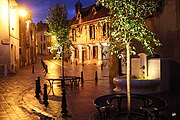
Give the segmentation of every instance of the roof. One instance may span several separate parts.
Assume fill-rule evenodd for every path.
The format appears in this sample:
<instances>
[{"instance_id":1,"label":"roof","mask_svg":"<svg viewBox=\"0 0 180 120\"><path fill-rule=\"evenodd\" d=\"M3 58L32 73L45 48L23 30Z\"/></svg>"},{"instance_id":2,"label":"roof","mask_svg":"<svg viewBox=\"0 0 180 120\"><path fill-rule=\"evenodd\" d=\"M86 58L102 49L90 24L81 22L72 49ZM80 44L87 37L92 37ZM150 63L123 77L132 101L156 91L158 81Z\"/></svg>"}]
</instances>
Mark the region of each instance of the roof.
<instances>
[{"instance_id":1,"label":"roof","mask_svg":"<svg viewBox=\"0 0 180 120\"><path fill-rule=\"evenodd\" d=\"M47 24L42 22L43 21L38 22L37 25L38 31L43 31L46 30L44 31L48 30L48 25Z\"/></svg>"},{"instance_id":2,"label":"roof","mask_svg":"<svg viewBox=\"0 0 180 120\"><path fill-rule=\"evenodd\" d=\"M109 16L109 10L103 6L101 5L98 6L95 4L92 5L85 8L82 8L80 11L81 18L82 22L85 22L100 18L104 17ZM73 18L71 21L72 24L76 24L79 23L79 19L77 19L78 15L78 12Z\"/></svg>"}]
</instances>

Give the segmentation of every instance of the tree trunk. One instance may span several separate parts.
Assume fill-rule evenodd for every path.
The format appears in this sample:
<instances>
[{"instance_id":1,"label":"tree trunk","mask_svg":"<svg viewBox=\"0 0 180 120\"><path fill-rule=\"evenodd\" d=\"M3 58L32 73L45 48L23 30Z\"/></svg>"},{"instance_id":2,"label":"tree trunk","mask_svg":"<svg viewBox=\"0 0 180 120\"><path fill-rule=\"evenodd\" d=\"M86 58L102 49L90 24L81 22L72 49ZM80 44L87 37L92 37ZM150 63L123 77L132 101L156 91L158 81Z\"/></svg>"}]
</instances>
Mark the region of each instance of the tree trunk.
<instances>
[{"instance_id":1,"label":"tree trunk","mask_svg":"<svg viewBox=\"0 0 180 120\"><path fill-rule=\"evenodd\" d=\"M128 117L127 115L128 119L129 120L131 120L131 98L130 94L131 96L130 89L130 48L129 44L131 43L127 43L126 47L127 55L127 104L128 112L127 110L128 114L127 112Z\"/></svg>"},{"instance_id":2,"label":"tree trunk","mask_svg":"<svg viewBox=\"0 0 180 120\"><path fill-rule=\"evenodd\" d=\"M109 81L112 82L113 82L113 78L117 76L118 74L119 76L119 67L118 69L119 65L119 61L117 55L118 54L112 54L114 55L110 55L109 64Z\"/></svg>"}]
</instances>

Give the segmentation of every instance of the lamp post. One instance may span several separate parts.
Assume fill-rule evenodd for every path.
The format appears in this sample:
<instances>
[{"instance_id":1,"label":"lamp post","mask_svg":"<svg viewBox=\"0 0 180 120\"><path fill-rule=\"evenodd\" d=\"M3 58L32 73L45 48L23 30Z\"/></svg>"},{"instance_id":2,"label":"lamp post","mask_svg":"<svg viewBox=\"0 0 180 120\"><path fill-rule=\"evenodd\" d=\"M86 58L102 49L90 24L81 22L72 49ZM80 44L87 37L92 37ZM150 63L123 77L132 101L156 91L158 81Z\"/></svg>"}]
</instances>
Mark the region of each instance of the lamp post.
<instances>
[{"instance_id":1,"label":"lamp post","mask_svg":"<svg viewBox=\"0 0 180 120\"><path fill-rule=\"evenodd\" d=\"M66 118L68 115L67 105L66 98L66 92L65 85L64 70L64 45L62 45L62 61L61 59L62 63L62 78L61 83L62 97L62 101L61 108L62 108L61 112L61 116L64 118Z\"/></svg>"}]
</instances>

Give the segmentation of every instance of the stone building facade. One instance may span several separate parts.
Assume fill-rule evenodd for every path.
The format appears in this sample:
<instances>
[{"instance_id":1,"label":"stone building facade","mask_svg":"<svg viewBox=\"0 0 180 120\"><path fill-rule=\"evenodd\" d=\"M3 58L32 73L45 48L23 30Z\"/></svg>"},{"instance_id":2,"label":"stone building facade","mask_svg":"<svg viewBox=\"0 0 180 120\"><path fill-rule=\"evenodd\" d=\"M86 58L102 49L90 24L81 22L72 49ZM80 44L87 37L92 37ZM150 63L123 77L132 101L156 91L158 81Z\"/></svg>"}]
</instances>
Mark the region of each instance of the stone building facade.
<instances>
[{"instance_id":1,"label":"stone building facade","mask_svg":"<svg viewBox=\"0 0 180 120\"><path fill-rule=\"evenodd\" d=\"M19 32L20 40L20 47L19 51L20 57L20 67L23 67L33 63L36 61L37 53L36 47L37 47L36 33L37 29L36 25L34 24L32 20L32 16L30 11L26 10L26 15L24 16L20 16L19 23L20 27L19 25L20 33Z\"/></svg>"},{"instance_id":2,"label":"stone building facade","mask_svg":"<svg viewBox=\"0 0 180 120\"><path fill-rule=\"evenodd\" d=\"M6 75L10 73L15 72L18 70L19 66L19 58L20 60L19 53L19 20L18 9L18 5L15 0L1 0L0 3L0 71L1 75Z\"/></svg>"},{"instance_id":3,"label":"stone building facade","mask_svg":"<svg viewBox=\"0 0 180 120\"><path fill-rule=\"evenodd\" d=\"M109 55L109 49L106 43L109 41L108 31L108 24L105 25L99 24L99 21L108 16L108 10L101 6L92 5L85 8L83 8L79 0L76 5L76 14L72 20L71 30L69 34L71 40L74 45L74 47L71 58L71 62L76 62L80 64L84 63L87 64L101 64L104 59L108 59L111 64L109 64L109 71L112 71L113 75L111 75L110 79L114 77L118 74L119 67L118 64L120 61L113 56ZM168 58L170 62L170 79L173 81L180 81L180 74L177 72L180 71L180 45L179 47L180 41L180 0L161 0L158 2L159 6L157 13L152 17L147 19L146 21L149 29L156 33L158 39L162 42L162 46L154 49L157 55L162 58ZM145 53L142 47L137 46L137 53ZM106 52L106 58L103 57ZM108 34L103 34L107 32ZM131 56L134 57L136 56Z\"/></svg>"},{"instance_id":4,"label":"stone building facade","mask_svg":"<svg viewBox=\"0 0 180 120\"><path fill-rule=\"evenodd\" d=\"M37 37L38 43L37 41L38 47L38 54L48 55L52 53L50 53L51 46L55 45L54 44L53 38L52 36L48 36L45 34L48 30L48 26L47 24L42 22L43 21L41 21L37 23L37 29L38 27L37 32Z\"/></svg>"},{"instance_id":5,"label":"stone building facade","mask_svg":"<svg viewBox=\"0 0 180 120\"><path fill-rule=\"evenodd\" d=\"M21 10L21 7L17 4L16 0L1 0L0 3L0 75L5 75L5 76L11 73L16 73L20 67L22 67L32 63L33 62L35 62L36 56L36 27L34 23L32 22L32 18L31 14L27 9L26 12L26 16L23 17L19 14Z\"/></svg>"},{"instance_id":6,"label":"stone building facade","mask_svg":"<svg viewBox=\"0 0 180 120\"><path fill-rule=\"evenodd\" d=\"M99 22L108 16L108 11L105 7L101 6L96 6L95 4L85 8L82 8L82 5L80 1L78 1L75 6L76 6L76 14L72 20L71 21L71 29L69 33L69 37L72 42L74 46L71 57L71 61L76 63L79 64L93 64L100 65L103 63L107 65L105 66L108 66L109 56L109 48L107 44L109 40L109 24L105 22L101 23Z\"/></svg>"}]
</instances>

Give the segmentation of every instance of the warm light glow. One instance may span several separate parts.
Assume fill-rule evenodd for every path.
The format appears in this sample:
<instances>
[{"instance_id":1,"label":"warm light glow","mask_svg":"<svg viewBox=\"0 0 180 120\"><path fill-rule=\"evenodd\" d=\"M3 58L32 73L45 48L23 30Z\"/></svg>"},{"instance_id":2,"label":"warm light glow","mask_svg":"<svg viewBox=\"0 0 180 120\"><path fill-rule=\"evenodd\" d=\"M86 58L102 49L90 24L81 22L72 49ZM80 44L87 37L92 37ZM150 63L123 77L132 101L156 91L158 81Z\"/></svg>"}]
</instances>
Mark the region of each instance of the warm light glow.
<instances>
[{"instance_id":1,"label":"warm light glow","mask_svg":"<svg viewBox=\"0 0 180 120\"><path fill-rule=\"evenodd\" d=\"M26 10L22 9L21 8L19 12L20 16L24 17L25 16L26 16L27 13Z\"/></svg>"},{"instance_id":2,"label":"warm light glow","mask_svg":"<svg viewBox=\"0 0 180 120\"><path fill-rule=\"evenodd\" d=\"M10 24L11 28L14 28L16 24L16 13L15 9L10 9Z\"/></svg>"},{"instance_id":3,"label":"warm light glow","mask_svg":"<svg viewBox=\"0 0 180 120\"><path fill-rule=\"evenodd\" d=\"M108 43L106 42L101 43L102 46L108 46Z\"/></svg>"},{"instance_id":4,"label":"warm light glow","mask_svg":"<svg viewBox=\"0 0 180 120\"><path fill-rule=\"evenodd\" d=\"M52 47L48 47L46 48L50 50L51 48Z\"/></svg>"},{"instance_id":5,"label":"warm light glow","mask_svg":"<svg viewBox=\"0 0 180 120\"><path fill-rule=\"evenodd\" d=\"M82 45L78 45L78 47L82 47Z\"/></svg>"},{"instance_id":6,"label":"warm light glow","mask_svg":"<svg viewBox=\"0 0 180 120\"><path fill-rule=\"evenodd\" d=\"M148 79L161 79L161 60L158 58L152 58L154 59L149 59L148 62Z\"/></svg>"},{"instance_id":7,"label":"warm light glow","mask_svg":"<svg viewBox=\"0 0 180 120\"><path fill-rule=\"evenodd\" d=\"M3 28L6 26L8 26L8 20L9 16L7 15L9 15L8 10L8 2L6 1L0 1L1 6L0 7L0 18L1 20L0 27Z\"/></svg>"},{"instance_id":8,"label":"warm light glow","mask_svg":"<svg viewBox=\"0 0 180 120\"><path fill-rule=\"evenodd\" d=\"M88 46L92 46L92 44L88 44Z\"/></svg>"},{"instance_id":9,"label":"warm light glow","mask_svg":"<svg viewBox=\"0 0 180 120\"><path fill-rule=\"evenodd\" d=\"M26 23L26 29L29 29L31 22L31 20L27 20Z\"/></svg>"},{"instance_id":10,"label":"warm light glow","mask_svg":"<svg viewBox=\"0 0 180 120\"><path fill-rule=\"evenodd\" d=\"M5 2L2 3L3 5L2 4L0 9L2 14L4 15L8 15L8 4Z\"/></svg>"},{"instance_id":11,"label":"warm light glow","mask_svg":"<svg viewBox=\"0 0 180 120\"><path fill-rule=\"evenodd\" d=\"M50 36L54 39L57 37L55 36Z\"/></svg>"},{"instance_id":12,"label":"warm light glow","mask_svg":"<svg viewBox=\"0 0 180 120\"><path fill-rule=\"evenodd\" d=\"M96 43L97 46L100 46L100 43Z\"/></svg>"}]
</instances>

